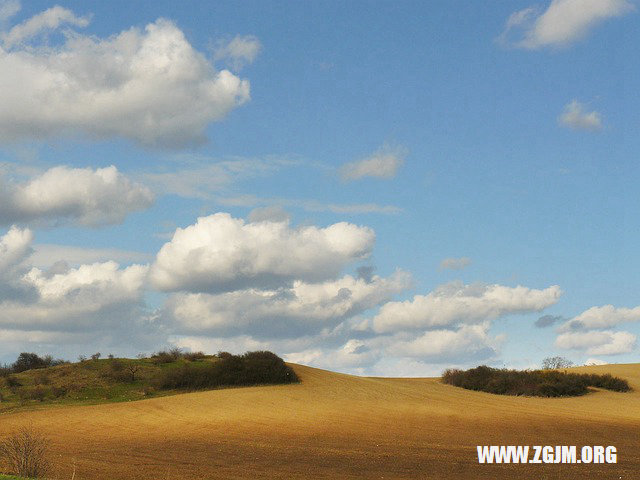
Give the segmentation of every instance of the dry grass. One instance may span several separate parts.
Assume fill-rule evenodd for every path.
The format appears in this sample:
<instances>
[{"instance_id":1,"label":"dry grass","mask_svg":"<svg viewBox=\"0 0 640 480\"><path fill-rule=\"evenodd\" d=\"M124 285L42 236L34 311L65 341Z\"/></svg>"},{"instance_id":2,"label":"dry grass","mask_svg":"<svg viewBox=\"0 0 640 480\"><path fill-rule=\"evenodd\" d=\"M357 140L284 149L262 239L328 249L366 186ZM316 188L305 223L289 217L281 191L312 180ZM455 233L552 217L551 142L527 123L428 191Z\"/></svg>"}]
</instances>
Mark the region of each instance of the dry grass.
<instances>
[{"instance_id":1,"label":"dry grass","mask_svg":"<svg viewBox=\"0 0 640 480\"><path fill-rule=\"evenodd\" d=\"M564 479L637 478L640 466L640 365L615 365L575 369L596 373L609 373L627 379L635 391L628 393L601 391L580 397L553 399L498 396L444 385L437 379L394 379L360 378L294 365L302 384L209 391L124 403L52 408L0 416L0 436L29 423L52 439L51 451L54 459L54 478L70 478L74 463L77 468L76 479L116 479L309 478L493 479ZM617 465L477 465L475 446L479 444L526 445L615 445L619 451Z\"/></svg>"}]
</instances>

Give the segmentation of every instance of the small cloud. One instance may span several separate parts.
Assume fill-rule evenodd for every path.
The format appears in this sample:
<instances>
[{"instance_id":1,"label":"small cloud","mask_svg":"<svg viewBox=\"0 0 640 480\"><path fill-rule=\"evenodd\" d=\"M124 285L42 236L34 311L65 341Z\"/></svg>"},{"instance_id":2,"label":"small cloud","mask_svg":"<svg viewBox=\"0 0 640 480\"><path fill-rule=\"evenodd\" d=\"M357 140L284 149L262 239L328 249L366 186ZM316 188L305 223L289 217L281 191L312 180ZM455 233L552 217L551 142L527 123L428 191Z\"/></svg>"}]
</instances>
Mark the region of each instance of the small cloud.
<instances>
[{"instance_id":1,"label":"small cloud","mask_svg":"<svg viewBox=\"0 0 640 480\"><path fill-rule=\"evenodd\" d=\"M214 60L227 60L234 70L238 71L248 64L252 63L260 52L263 47L257 37L250 35L243 36L238 35L230 41L219 41L214 47Z\"/></svg>"},{"instance_id":2,"label":"small cloud","mask_svg":"<svg viewBox=\"0 0 640 480\"><path fill-rule=\"evenodd\" d=\"M539 317L536 321L534 325L538 328L544 328L549 327L565 319L561 316L546 315Z\"/></svg>"},{"instance_id":3,"label":"small cloud","mask_svg":"<svg viewBox=\"0 0 640 480\"><path fill-rule=\"evenodd\" d=\"M343 181L348 181L357 180L366 177L372 177L386 179L394 178L398 169L403 163L408 152L406 148L399 146L393 147L386 144L368 157L361 160L347 163L340 168L339 173Z\"/></svg>"},{"instance_id":4,"label":"small cloud","mask_svg":"<svg viewBox=\"0 0 640 480\"><path fill-rule=\"evenodd\" d=\"M595 358L590 358L586 360L584 365L587 366L591 366L606 365L609 363L608 362Z\"/></svg>"},{"instance_id":5,"label":"small cloud","mask_svg":"<svg viewBox=\"0 0 640 480\"><path fill-rule=\"evenodd\" d=\"M443 259L440 263L440 269L461 270L469 266L472 262L470 258L466 257L462 257L458 258L447 258Z\"/></svg>"},{"instance_id":6,"label":"small cloud","mask_svg":"<svg viewBox=\"0 0 640 480\"><path fill-rule=\"evenodd\" d=\"M537 7L530 7L513 13L508 19L502 34L496 39L500 44L528 49L537 49L545 47L551 47L566 46L585 37L596 25L610 18L621 16L635 10L634 5L628 0L554 0L542 14Z\"/></svg>"},{"instance_id":7,"label":"small cloud","mask_svg":"<svg viewBox=\"0 0 640 480\"><path fill-rule=\"evenodd\" d=\"M584 105L576 100L574 100L565 106L562 114L557 118L560 125L576 130L596 131L602 129L602 122L600 113L596 111L587 112Z\"/></svg>"}]
</instances>

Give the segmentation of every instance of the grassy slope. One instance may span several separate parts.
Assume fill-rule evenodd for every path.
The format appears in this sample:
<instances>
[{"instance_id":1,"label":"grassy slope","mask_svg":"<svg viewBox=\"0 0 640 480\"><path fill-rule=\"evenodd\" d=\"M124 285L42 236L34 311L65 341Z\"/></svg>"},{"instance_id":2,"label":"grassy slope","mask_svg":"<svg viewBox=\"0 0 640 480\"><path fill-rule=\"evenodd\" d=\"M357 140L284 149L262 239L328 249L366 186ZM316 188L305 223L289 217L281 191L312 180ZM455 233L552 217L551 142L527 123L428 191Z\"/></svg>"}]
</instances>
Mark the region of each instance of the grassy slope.
<instances>
[{"instance_id":1,"label":"grassy slope","mask_svg":"<svg viewBox=\"0 0 640 480\"><path fill-rule=\"evenodd\" d=\"M23 386L13 390L7 386L6 380L0 379L0 396L3 400L0 404L0 413L21 408L39 408L50 405L90 404L129 401L177 393L170 391L157 391L152 384L152 378L162 369L175 368L184 363L182 359L171 363L155 364L152 359L117 359L124 364L134 364L140 369L135 374L135 381L123 380L114 380L110 374L110 359L91 360L42 369L30 370L14 375ZM41 388L45 393L44 400L32 399L30 394L35 388ZM215 361L213 356L196 362L208 362ZM121 375L127 375L125 370ZM59 393L55 394L57 388Z\"/></svg>"},{"instance_id":2,"label":"grassy slope","mask_svg":"<svg viewBox=\"0 0 640 480\"><path fill-rule=\"evenodd\" d=\"M640 470L640 365L610 365L576 370L612 374L627 379L635 390L629 394L601 391L580 397L555 399L508 397L469 391L442 384L438 379L390 379L353 377L301 366L293 366L303 383L291 385L218 390L155 398L144 401L16 412L0 416L0 435L28 422L50 436L56 460L56 478L70 478L71 464L77 463L77 480L248 478L388 478L535 479L634 478ZM620 453L617 465L477 465L475 445L615 445Z\"/></svg>"}]
</instances>

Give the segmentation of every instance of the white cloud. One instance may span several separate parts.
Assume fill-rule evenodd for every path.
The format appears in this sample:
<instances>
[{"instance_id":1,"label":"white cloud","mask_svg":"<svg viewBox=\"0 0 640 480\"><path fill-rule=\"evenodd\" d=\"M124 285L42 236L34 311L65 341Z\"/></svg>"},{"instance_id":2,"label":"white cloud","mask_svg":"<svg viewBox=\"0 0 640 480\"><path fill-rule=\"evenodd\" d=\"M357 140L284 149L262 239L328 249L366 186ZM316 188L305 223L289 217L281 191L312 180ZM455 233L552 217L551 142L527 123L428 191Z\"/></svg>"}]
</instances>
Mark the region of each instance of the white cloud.
<instances>
[{"instance_id":1,"label":"white cloud","mask_svg":"<svg viewBox=\"0 0 640 480\"><path fill-rule=\"evenodd\" d=\"M400 357L414 357L422 360L440 363L454 361L485 360L493 357L497 354L500 344L506 339L503 335L492 337L488 334L490 325L488 321L477 325L463 325L455 330L444 329L428 331L416 338L394 342L388 349L391 354Z\"/></svg>"},{"instance_id":2,"label":"white cloud","mask_svg":"<svg viewBox=\"0 0 640 480\"><path fill-rule=\"evenodd\" d=\"M576 100L574 100L566 105L562 114L559 116L558 121L560 125L575 129L593 131L602 129L602 122L600 114L595 111L588 112L585 110L585 106Z\"/></svg>"},{"instance_id":3,"label":"white cloud","mask_svg":"<svg viewBox=\"0 0 640 480\"><path fill-rule=\"evenodd\" d=\"M31 245L33 238L33 233L28 229L21 229L13 225L10 230L0 238L0 277L9 273L17 266L21 264L32 252Z\"/></svg>"},{"instance_id":4,"label":"white cloud","mask_svg":"<svg viewBox=\"0 0 640 480\"><path fill-rule=\"evenodd\" d=\"M114 166L93 170L89 168L71 168L60 166L51 169L23 184L0 182L0 223L42 221L52 223L61 223L70 222L88 226L121 223L129 213L146 208L153 203L153 196L149 189L130 180L119 172Z\"/></svg>"},{"instance_id":5,"label":"white cloud","mask_svg":"<svg viewBox=\"0 0 640 480\"><path fill-rule=\"evenodd\" d=\"M228 42L222 41L218 42L214 49L214 59L219 60L224 59L229 61L231 65L236 71L253 62L261 50L262 46L258 38L252 35L243 36L238 35Z\"/></svg>"},{"instance_id":6,"label":"white cloud","mask_svg":"<svg viewBox=\"0 0 640 480\"><path fill-rule=\"evenodd\" d=\"M173 295L167 303L165 314L177 332L193 334L214 334L218 336L228 336L247 334L257 338L284 338L317 333L323 329L334 327L343 321L390 300L393 296L409 287L411 283L411 276L405 272L399 271L388 278L373 276L369 281L347 275L339 279L320 283L293 282L292 287L274 290L244 290L214 295L201 293Z\"/></svg>"},{"instance_id":7,"label":"white cloud","mask_svg":"<svg viewBox=\"0 0 640 480\"><path fill-rule=\"evenodd\" d=\"M564 333L558 336L554 344L560 348L567 349L582 350L589 355L614 355L628 353L635 349L637 336L628 332L600 331L590 331L586 332L578 332Z\"/></svg>"},{"instance_id":8,"label":"white cloud","mask_svg":"<svg viewBox=\"0 0 640 480\"><path fill-rule=\"evenodd\" d=\"M43 32L55 30L64 24L73 25L79 27L87 27L90 21L90 17L78 17L71 11L59 6L55 6L30 18L24 22L15 26L8 32L1 35L2 40L5 48L9 48L30 39Z\"/></svg>"},{"instance_id":9,"label":"white cloud","mask_svg":"<svg viewBox=\"0 0 640 480\"><path fill-rule=\"evenodd\" d=\"M597 358L590 358L586 360L584 364L586 366L591 366L606 365L609 363L607 362Z\"/></svg>"},{"instance_id":10,"label":"white cloud","mask_svg":"<svg viewBox=\"0 0 640 480\"><path fill-rule=\"evenodd\" d=\"M564 46L572 43L586 36L590 30L598 24L610 18L623 15L634 10L634 6L629 0L553 0L545 11L540 13L538 9L532 7L516 12L510 16L506 23L505 29L499 38L501 42L511 44L517 47L529 49L536 49L549 46Z\"/></svg>"},{"instance_id":11,"label":"white cloud","mask_svg":"<svg viewBox=\"0 0 640 480\"><path fill-rule=\"evenodd\" d=\"M633 308L617 308L612 305L606 305L598 307L592 307L564 323L558 330L564 332L579 329L602 329L609 328L624 323L640 321L640 306Z\"/></svg>"},{"instance_id":12,"label":"white cloud","mask_svg":"<svg viewBox=\"0 0 640 480\"><path fill-rule=\"evenodd\" d=\"M467 257L462 257L458 258L447 258L443 259L440 263L440 269L462 270L468 266L472 263L471 259Z\"/></svg>"},{"instance_id":13,"label":"white cloud","mask_svg":"<svg viewBox=\"0 0 640 480\"><path fill-rule=\"evenodd\" d=\"M271 222L247 223L224 212L206 217L200 217L195 225L177 229L171 241L165 244L158 253L151 271L151 279L154 286L162 291L220 292L251 288L272 288L288 284L294 280L321 281L336 276L346 264L367 257L373 248L375 234L371 229L343 222L337 223L324 228L309 226L292 229L287 222Z\"/></svg>"},{"instance_id":14,"label":"white cloud","mask_svg":"<svg viewBox=\"0 0 640 480\"><path fill-rule=\"evenodd\" d=\"M379 313L373 318L373 327L376 332L388 332L406 329L417 329L434 328L453 325L457 323L475 323L515 313L540 311L557 302L562 292L558 286L552 286L543 290L531 289L523 286L509 287L498 285L464 285L460 282L453 282L441 286L426 295L416 295L413 299L402 302L390 302L382 306Z\"/></svg>"},{"instance_id":15,"label":"white cloud","mask_svg":"<svg viewBox=\"0 0 640 480\"><path fill-rule=\"evenodd\" d=\"M49 272L33 268L21 278L22 283L36 290L38 298L34 301L20 301L8 299L0 303L0 326L17 330L37 329L55 331L66 331L100 329L125 321L131 321L132 307L139 306L147 273L147 266L134 265L121 270L114 261L81 266L61 272Z\"/></svg>"},{"instance_id":16,"label":"white cloud","mask_svg":"<svg viewBox=\"0 0 640 480\"><path fill-rule=\"evenodd\" d=\"M406 148L402 147L393 147L385 145L369 157L360 160L344 164L339 171L341 178L345 181L356 180L365 177L373 177L387 179L394 178L398 169L404 162L407 152Z\"/></svg>"},{"instance_id":17,"label":"white cloud","mask_svg":"<svg viewBox=\"0 0 640 480\"><path fill-rule=\"evenodd\" d=\"M19 43L11 48L0 49L0 140L40 139L60 134L79 133L98 138L123 137L147 146L178 147L205 141L205 129L209 123L220 120L234 108L249 100L249 82L239 78L227 70L216 71L211 63L190 45L181 30L168 20L160 19L142 29L132 28L106 39L67 31L62 45L51 46L46 43L25 46ZM82 26L86 20L77 17L67 10L57 7L35 17L9 31L4 42L14 43L36 33L44 26L55 29L62 21Z\"/></svg>"}]
</instances>

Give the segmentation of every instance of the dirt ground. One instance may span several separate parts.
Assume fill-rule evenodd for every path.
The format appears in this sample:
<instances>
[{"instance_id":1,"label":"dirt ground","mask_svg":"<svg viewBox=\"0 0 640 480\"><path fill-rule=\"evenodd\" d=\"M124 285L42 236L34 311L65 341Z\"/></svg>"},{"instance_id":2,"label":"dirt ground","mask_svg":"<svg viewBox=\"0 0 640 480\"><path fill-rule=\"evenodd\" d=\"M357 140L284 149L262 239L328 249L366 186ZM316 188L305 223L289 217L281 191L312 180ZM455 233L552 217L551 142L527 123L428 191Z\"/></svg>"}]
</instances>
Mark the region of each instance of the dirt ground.
<instances>
[{"instance_id":1,"label":"dirt ground","mask_svg":"<svg viewBox=\"0 0 640 480\"><path fill-rule=\"evenodd\" d=\"M218 390L124 403L76 407L62 407L0 415L0 436L28 423L51 438L51 452L55 465L53 479L71 479L75 468L75 480L248 479L503 479L640 479L640 364L588 367L588 371L618 375L629 380L635 391L629 394L600 391L581 397L558 399L508 397L472 392L441 384L437 379L391 379L355 377L294 365L303 383L295 385ZM618 464L534 465L479 465L475 445L577 445L615 445L618 451Z\"/></svg>"}]
</instances>

